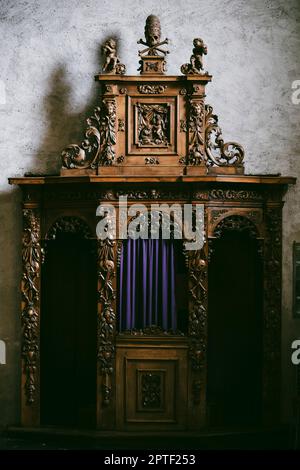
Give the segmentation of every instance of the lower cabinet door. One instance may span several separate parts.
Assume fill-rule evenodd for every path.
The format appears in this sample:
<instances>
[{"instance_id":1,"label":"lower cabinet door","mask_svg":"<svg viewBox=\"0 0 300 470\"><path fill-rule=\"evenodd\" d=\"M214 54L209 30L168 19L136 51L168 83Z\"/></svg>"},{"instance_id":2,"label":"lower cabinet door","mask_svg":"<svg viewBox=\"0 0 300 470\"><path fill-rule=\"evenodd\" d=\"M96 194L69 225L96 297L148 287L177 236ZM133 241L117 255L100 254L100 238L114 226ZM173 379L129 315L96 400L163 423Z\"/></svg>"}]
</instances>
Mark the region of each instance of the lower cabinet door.
<instances>
[{"instance_id":1,"label":"lower cabinet door","mask_svg":"<svg viewBox=\"0 0 300 470\"><path fill-rule=\"evenodd\" d=\"M148 430L182 430L186 428L187 414L187 346L175 347L163 347L154 345L144 346L134 344L117 346L116 385L117 411L117 429Z\"/></svg>"}]
</instances>

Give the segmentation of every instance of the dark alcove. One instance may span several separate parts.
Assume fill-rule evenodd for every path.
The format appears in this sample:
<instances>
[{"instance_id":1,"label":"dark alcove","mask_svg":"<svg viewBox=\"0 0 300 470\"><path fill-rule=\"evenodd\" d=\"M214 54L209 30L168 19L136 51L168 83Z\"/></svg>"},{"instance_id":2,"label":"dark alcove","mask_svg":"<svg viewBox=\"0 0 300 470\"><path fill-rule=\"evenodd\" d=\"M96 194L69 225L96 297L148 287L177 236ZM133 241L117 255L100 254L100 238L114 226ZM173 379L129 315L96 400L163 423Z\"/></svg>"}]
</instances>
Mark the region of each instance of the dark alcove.
<instances>
[{"instance_id":1,"label":"dark alcove","mask_svg":"<svg viewBox=\"0 0 300 470\"><path fill-rule=\"evenodd\" d=\"M42 300L43 315L41 315L41 423L50 425L75 426L90 426L95 425L96 390L96 324L97 314L96 303L97 283L96 268L96 248L92 240L85 239L76 234L58 233L55 240L47 241L45 261L42 270Z\"/></svg>"},{"instance_id":2,"label":"dark alcove","mask_svg":"<svg viewBox=\"0 0 300 470\"><path fill-rule=\"evenodd\" d=\"M210 424L214 426L248 426L258 424L261 418L261 400L262 386L261 382L262 366L262 328L263 324L262 305L262 293L263 289L262 272L262 262L258 248L258 240L249 236L248 232L225 231L220 238L215 239L212 245L213 249L209 266L209 310L208 333L209 338L208 357L208 395Z\"/></svg>"}]
</instances>

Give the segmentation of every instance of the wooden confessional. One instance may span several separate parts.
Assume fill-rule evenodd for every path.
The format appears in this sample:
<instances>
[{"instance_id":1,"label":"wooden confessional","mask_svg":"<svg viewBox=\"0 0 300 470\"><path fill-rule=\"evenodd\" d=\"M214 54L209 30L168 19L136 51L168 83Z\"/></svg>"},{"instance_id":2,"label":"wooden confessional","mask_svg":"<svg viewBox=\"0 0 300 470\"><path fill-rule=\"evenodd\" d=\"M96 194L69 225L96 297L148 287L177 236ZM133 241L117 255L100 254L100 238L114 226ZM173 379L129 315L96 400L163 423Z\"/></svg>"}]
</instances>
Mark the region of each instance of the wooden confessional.
<instances>
[{"instance_id":1,"label":"wooden confessional","mask_svg":"<svg viewBox=\"0 0 300 470\"><path fill-rule=\"evenodd\" d=\"M159 19L151 15L146 21L144 47L140 54L140 76L128 76L116 52L114 39L105 42L103 73L94 77L101 86L99 105L88 119L83 142L68 146L62 153L62 169L58 176L39 175L11 178L9 183L21 186L23 197L22 305L20 314L22 325L22 426L94 427L104 430L152 431L197 430L214 427L233 428L280 423L281 285L282 197L288 185L295 183L295 179L278 175L244 175L244 149L235 142L225 143L213 108L205 102L205 87L213 78L203 69L203 55L208 51L202 39L194 39L194 47L190 62L181 67L182 76L165 75L167 40L161 40ZM103 239L96 237L96 227L101 217L95 213L100 203L115 208L117 220L126 196L129 209L137 204L136 217L155 204L164 212L166 205L203 205L205 242L201 249L187 250L184 239L128 241L117 232ZM173 312L162 313L165 299ZM162 267L164 258L169 268Z\"/></svg>"}]
</instances>

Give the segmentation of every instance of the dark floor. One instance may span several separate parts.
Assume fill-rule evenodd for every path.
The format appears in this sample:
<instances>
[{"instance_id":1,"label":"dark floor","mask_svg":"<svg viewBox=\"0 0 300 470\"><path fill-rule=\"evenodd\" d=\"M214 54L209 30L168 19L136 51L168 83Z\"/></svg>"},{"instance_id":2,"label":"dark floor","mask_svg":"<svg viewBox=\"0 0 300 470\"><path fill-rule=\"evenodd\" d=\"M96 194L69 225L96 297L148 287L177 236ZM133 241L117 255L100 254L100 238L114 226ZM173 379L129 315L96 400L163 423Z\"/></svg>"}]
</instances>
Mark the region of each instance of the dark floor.
<instances>
[{"instance_id":1,"label":"dark floor","mask_svg":"<svg viewBox=\"0 0 300 470\"><path fill-rule=\"evenodd\" d=\"M21 428L11 428L0 434L0 449L4 450L71 450L75 449L112 450L132 449L155 450L191 450L195 449L202 450L222 450L226 449L249 450L278 450L295 448L293 433L288 429L281 429L257 431L222 433L221 431L195 435L154 435L122 433L113 435L99 432L83 431L54 431L42 429L38 431L34 430L24 432Z\"/></svg>"}]
</instances>

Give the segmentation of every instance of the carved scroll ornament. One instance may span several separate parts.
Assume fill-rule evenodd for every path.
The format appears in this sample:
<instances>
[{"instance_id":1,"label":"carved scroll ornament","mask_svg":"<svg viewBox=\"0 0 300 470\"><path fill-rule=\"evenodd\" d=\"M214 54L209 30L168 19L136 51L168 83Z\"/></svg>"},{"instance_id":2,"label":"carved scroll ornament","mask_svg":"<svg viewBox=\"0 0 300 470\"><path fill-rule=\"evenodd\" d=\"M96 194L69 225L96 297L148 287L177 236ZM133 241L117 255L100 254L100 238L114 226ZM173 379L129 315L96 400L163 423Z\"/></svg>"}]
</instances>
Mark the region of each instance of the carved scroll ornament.
<instances>
[{"instance_id":1,"label":"carved scroll ornament","mask_svg":"<svg viewBox=\"0 0 300 470\"><path fill-rule=\"evenodd\" d=\"M224 142L221 129L218 124L218 116L213 113L213 108L209 105L205 105L205 142L206 162L207 166L238 166L243 164L244 154L244 150L242 146L235 142Z\"/></svg>"},{"instance_id":2,"label":"carved scroll ornament","mask_svg":"<svg viewBox=\"0 0 300 470\"><path fill-rule=\"evenodd\" d=\"M21 288L23 305L21 318L22 322L22 347L23 369L25 377L25 393L27 404L31 406L35 401L39 347L39 283L40 261L40 245L39 241L40 235L40 225L38 215L35 209L25 209L23 212L23 221L24 225L22 242L23 246L22 251L23 273Z\"/></svg>"},{"instance_id":3,"label":"carved scroll ornament","mask_svg":"<svg viewBox=\"0 0 300 470\"><path fill-rule=\"evenodd\" d=\"M95 108L93 115L87 119L88 127L85 134L85 138L82 142L80 146L76 144L71 144L62 151L62 166L69 169L80 168L96 168L102 165L112 165L116 157L114 147L116 143L116 103L114 98L107 98L103 100L103 106Z\"/></svg>"}]
</instances>

